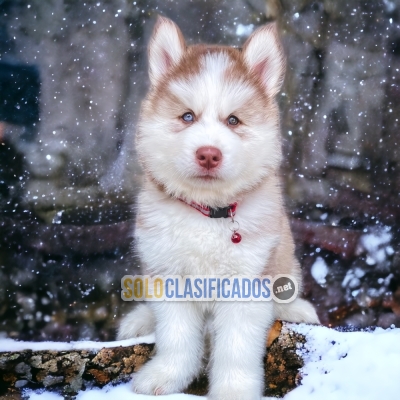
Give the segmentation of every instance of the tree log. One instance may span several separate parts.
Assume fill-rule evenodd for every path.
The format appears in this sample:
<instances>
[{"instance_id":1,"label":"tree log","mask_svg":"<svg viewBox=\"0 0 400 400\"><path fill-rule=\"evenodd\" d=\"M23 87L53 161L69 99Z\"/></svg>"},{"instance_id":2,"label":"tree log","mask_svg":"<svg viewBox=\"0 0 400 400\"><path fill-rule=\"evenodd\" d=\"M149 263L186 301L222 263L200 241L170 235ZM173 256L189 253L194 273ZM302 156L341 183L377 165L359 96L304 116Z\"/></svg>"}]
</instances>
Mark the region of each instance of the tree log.
<instances>
[{"instance_id":1,"label":"tree log","mask_svg":"<svg viewBox=\"0 0 400 400\"><path fill-rule=\"evenodd\" d=\"M362 230L348 229L341 227L334 227L321 223L311 222L306 220L291 218L290 222L292 230L296 243L299 243L318 246L325 250L327 250L339 255L345 259L352 259L355 255L357 245L362 234Z\"/></svg>"},{"instance_id":2,"label":"tree log","mask_svg":"<svg viewBox=\"0 0 400 400\"><path fill-rule=\"evenodd\" d=\"M132 243L133 237L133 220L128 220L116 223L91 225L51 224L40 223L34 220L24 220L0 216L0 228L2 232L0 239L0 245L3 243L9 247L21 245L49 254L62 255L73 253L87 255L115 250L117 248L127 248Z\"/></svg>"},{"instance_id":3,"label":"tree log","mask_svg":"<svg viewBox=\"0 0 400 400\"><path fill-rule=\"evenodd\" d=\"M44 388L59 392L66 398L72 398L79 390L92 387L101 387L109 383L118 383L128 381L132 373L138 371L145 361L151 357L155 349L154 344L139 344L134 346L107 348L96 350L52 351L37 351L27 350L16 352L6 352L0 353L0 396L16 399L20 397L20 389L25 388L39 389ZM303 364L301 357L296 353L296 349L303 346L305 342L305 337L291 330L287 325L277 321L271 330L266 344L268 349L265 358L265 396L283 396L299 384L300 380L299 370ZM200 395L206 395L208 383L205 370L191 385L185 393Z\"/></svg>"}]
</instances>

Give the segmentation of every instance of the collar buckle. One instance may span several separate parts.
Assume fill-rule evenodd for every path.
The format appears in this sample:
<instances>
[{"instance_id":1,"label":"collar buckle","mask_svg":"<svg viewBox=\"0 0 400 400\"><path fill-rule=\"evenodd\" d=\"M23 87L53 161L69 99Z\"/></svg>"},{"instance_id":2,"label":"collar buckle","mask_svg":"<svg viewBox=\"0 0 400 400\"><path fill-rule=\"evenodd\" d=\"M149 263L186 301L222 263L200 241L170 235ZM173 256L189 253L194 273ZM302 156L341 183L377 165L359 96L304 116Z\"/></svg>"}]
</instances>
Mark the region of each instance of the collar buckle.
<instances>
[{"instance_id":1,"label":"collar buckle","mask_svg":"<svg viewBox=\"0 0 400 400\"><path fill-rule=\"evenodd\" d=\"M210 213L209 216L211 218L227 218L231 216L230 214L231 206L227 206L229 207L217 208L209 208Z\"/></svg>"}]
</instances>

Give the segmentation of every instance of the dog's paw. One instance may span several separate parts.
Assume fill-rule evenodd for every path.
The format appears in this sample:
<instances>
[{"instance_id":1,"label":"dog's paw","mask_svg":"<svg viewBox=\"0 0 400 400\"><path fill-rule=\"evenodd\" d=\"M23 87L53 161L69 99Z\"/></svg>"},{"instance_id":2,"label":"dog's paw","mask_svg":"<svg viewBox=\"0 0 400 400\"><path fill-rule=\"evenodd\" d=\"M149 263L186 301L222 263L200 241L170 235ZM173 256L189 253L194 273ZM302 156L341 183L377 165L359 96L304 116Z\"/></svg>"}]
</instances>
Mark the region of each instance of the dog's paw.
<instances>
[{"instance_id":1,"label":"dog's paw","mask_svg":"<svg viewBox=\"0 0 400 400\"><path fill-rule=\"evenodd\" d=\"M186 375L184 365L178 365L176 369L165 359L155 357L143 366L140 371L133 375L132 383L133 391L139 394L154 395L165 395L182 392L191 382L192 378Z\"/></svg>"},{"instance_id":2,"label":"dog's paw","mask_svg":"<svg viewBox=\"0 0 400 400\"><path fill-rule=\"evenodd\" d=\"M293 302L289 303L275 303L276 318L291 322L299 323L320 324L318 316L314 307L311 303L304 299L300 298L296 298Z\"/></svg>"},{"instance_id":3,"label":"dog's paw","mask_svg":"<svg viewBox=\"0 0 400 400\"><path fill-rule=\"evenodd\" d=\"M136 308L123 318L120 324L118 331L117 339L121 340L148 335L155 331L155 318L152 310L149 306L144 304L139 304Z\"/></svg>"},{"instance_id":4,"label":"dog's paw","mask_svg":"<svg viewBox=\"0 0 400 400\"><path fill-rule=\"evenodd\" d=\"M262 398L261 394L260 394L259 390L255 390L249 389L249 390L229 385L231 386L220 386L212 388L211 389L207 396L207 400L261 400Z\"/></svg>"},{"instance_id":5,"label":"dog's paw","mask_svg":"<svg viewBox=\"0 0 400 400\"><path fill-rule=\"evenodd\" d=\"M236 376L235 379L232 375L229 379L214 380L214 382L210 382L210 389L207 396L207 400L262 400L262 389L263 385L262 382L257 379L248 379L244 376Z\"/></svg>"}]
</instances>

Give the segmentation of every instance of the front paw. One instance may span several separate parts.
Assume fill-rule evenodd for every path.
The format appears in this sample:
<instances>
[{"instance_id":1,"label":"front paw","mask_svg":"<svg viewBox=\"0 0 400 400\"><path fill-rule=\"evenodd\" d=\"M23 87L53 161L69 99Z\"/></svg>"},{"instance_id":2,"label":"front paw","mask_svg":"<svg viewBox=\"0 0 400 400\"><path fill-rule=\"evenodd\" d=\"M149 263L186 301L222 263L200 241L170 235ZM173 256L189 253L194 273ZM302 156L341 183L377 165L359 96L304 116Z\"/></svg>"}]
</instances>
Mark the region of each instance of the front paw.
<instances>
[{"instance_id":1,"label":"front paw","mask_svg":"<svg viewBox=\"0 0 400 400\"><path fill-rule=\"evenodd\" d=\"M146 304L140 304L138 306L122 319L118 332L117 338L118 340L131 339L129 338L144 336L153 333L155 329L155 318L153 312L150 307Z\"/></svg>"},{"instance_id":2,"label":"front paw","mask_svg":"<svg viewBox=\"0 0 400 400\"><path fill-rule=\"evenodd\" d=\"M206 400L261 400L262 398L261 392L258 386L256 387L246 387L246 385L241 386L233 384L231 385L219 385L215 385L211 387Z\"/></svg>"},{"instance_id":3,"label":"front paw","mask_svg":"<svg viewBox=\"0 0 400 400\"><path fill-rule=\"evenodd\" d=\"M165 395L182 392L191 382L193 378L188 376L185 372L185 366L183 365L172 366L170 360L166 360L155 357L143 366L140 371L133 375L132 384L134 392L139 394L154 395Z\"/></svg>"}]
</instances>

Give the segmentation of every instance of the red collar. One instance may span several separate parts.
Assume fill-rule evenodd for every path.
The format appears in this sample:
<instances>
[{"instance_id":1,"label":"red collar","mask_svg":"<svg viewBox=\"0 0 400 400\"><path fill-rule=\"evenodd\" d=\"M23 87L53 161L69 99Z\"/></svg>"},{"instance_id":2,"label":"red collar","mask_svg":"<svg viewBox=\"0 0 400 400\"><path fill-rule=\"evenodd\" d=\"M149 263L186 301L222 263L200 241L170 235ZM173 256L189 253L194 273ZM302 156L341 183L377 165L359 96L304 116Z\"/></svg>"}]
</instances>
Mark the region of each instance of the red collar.
<instances>
[{"instance_id":1,"label":"red collar","mask_svg":"<svg viewBox=\"0 0 400 400\"><path fill-rule=\"evenodd\" d=\"M211 218L231 218L235 216L237 204L236 202L229 205L229 206L221 208L214 208L207 206L202 205L193 201L189 202L181 198L177 198L182 202L194 208L199 211L205 216Z\"/></svg>"}]
</instances>

